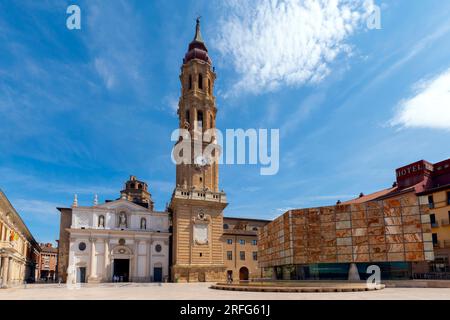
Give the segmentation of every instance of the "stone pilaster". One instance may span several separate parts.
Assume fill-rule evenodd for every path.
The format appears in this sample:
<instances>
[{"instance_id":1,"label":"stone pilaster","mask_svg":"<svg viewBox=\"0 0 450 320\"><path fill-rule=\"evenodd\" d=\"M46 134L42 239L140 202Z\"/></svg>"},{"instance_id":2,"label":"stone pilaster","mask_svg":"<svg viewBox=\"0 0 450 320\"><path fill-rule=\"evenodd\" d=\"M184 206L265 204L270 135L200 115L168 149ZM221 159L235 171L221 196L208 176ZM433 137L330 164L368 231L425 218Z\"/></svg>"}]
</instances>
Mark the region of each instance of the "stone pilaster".
<instances>
[{"instance_id":1,"label":"stone pilaster","mask_svg":"<svg viewBox=\"0 0 450 320\"><path fill-rule=\"evenodd\" d=\"M97 239L93 238L90 239L91 244L90 261L90 275L88 281L89 282L94 282L98 281L97 276L97 265L96 248L95 244Z\"/></svg>"},{"instance_id":2,"label":"stone pilaster","mask_svg":"<svg viewBox=\"0 0 450 320\"><path fill-rule=\"evenodd\" d=\"M104 275L104 279L105 281L109 281L110 273L109 269L110 265L109 246L109 240L110 239L106 238L104 240L104 270L105 274Z\"/></svg>"}]
</instances>

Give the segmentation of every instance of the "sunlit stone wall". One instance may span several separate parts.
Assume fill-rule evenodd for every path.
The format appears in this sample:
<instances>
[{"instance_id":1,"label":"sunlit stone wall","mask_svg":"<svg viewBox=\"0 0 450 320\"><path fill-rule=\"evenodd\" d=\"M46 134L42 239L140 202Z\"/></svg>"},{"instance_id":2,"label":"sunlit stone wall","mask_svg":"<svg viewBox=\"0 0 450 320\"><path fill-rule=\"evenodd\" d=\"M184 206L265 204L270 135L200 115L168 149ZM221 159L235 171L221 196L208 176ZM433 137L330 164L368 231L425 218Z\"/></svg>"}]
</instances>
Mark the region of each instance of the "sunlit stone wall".
<instances>
[{"instance_id":1,"label":"sunlit stone wall","mask_svg":"<svg viewBox=\"0 0 450 320\"><path fill-rule=\"evenodd\" d=\"M290 210L262 228L259 234L259 259L261 267L270 267L294 264L370 262L409 262L430 260L434 258L430 220L428 206L418 205L418 198L413 194L408 194L397 198L358 204L341 205L308 209Z\"/></svg>"}]
</instances>

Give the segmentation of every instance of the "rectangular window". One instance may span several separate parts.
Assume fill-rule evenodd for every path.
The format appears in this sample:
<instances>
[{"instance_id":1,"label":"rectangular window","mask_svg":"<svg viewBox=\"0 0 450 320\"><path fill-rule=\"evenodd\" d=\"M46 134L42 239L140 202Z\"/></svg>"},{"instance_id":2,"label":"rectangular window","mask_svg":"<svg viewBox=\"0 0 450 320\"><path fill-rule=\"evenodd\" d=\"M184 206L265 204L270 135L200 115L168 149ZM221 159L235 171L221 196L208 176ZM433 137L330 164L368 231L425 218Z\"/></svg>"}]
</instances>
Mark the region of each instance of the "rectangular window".
<instances>
[{"instance_id":1,"label":"rectangular window","mask_svg":"<svg viewBox=\"0 0 450 320\"><path fill-rule=\"evenodd\" d=\"M257 252L253 252L253 260L256 261L257 261Z\"/></svg>"},{"instance_id":2,"label":"rectangular window","mask_svg":"<svg viewBox=\"0 0 450 320\"><path fill-rule=\"evenodd\" d=\"M447 192L447 205L450 205L450 192Z\"/></svg>"},{"instance_id":3,"label":"rectangular window","mask_svg":"<svg viewBox=\"0 0 450 320\"><path fill-rule=\"evenodd\" d=\"M435 233L433 233L432 236L433 245L436 246L438 245L438 235Z\"/></svg>"},{"instance_id":4,"label":"rectangular window","mask_svg":"<svg viewBox=\"0 0 450 320\"><path fill-rule=\"evenodd\" d=\"M430 222L432 227L436 227L438 226L436 222L436 219L435 214L430 214Z\"/></svg>"},{"instance_id":5,"label":"rectangular window","mask_svg":"<svg viewBox=\"0 0 450 320\"><path fill-rule=\"evenodd\" d=\"M245 251L240 251L240 260L243 260L244 262L245 258Z\"/></svg>"},{"instance_id":6,"label":"rectangular window","mask_svg":"<svg viewBox=\"0 0 450 320\"><path fill-rule=\"evenodd\" d=\"M429 208L432 209L434 208L434 200L432 195L430 195L429 197L428 195L428 200Z\"/></svg>"},{"instance_id":7,"label":"rectangular window","mask_svg":"<svg viewBox=\"0 0 450 320\"><path fill-rule=\"evenodd\" d=\"M232 251L227 251L227 260L232 260Z\"/></svg>"},{"instance_id":8,"label":"rectangular window","mask_svg":"<svg viewBox=\"0 0 450 320\"><path fill-rule=\"evenodd\" d=\"M257 240L252 240L252 245L257 245Z\"/></svg>"},{"instance_id":9,"label":"rectangular window","mask_svg":"<svg viewBox=\"0 0 450 320\"><path fill-rule=\"evenodd\" d=\"M240 239L239 242L241 245L245 245L245 240L244 239Z\"/></svg>"},{"instance_id":10,"label":"rectangular window","mask_svg":"<svg viewBox=\"0 0 450 320\"><path fill-rule=\"evenodd\" d=\"M227 244L231 245L233 243L232 239L227 239Z\"/></svg>"}]
</instances>

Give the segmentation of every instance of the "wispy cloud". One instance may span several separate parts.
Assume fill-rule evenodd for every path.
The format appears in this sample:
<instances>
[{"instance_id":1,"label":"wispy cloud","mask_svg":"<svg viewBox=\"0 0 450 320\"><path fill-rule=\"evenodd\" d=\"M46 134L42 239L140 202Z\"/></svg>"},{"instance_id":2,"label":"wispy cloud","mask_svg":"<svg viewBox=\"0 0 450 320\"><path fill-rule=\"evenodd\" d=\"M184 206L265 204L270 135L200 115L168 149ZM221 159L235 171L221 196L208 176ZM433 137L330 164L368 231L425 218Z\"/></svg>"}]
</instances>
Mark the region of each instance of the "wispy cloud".
<instances>
[{"instance_id":1,"label":"wispy cloud","mask_svg":"<svg viewBox=\"0 0 450 320\"><path fill-rule=\"evenodd\" d=\"M14 205L17 210L23 214L32 215L40 220L46 220L50 218L54 218L57 214L57 207L62 205L61 204L53 202L46 201L33 199L17 199L14 201Z\"/></svg>"},{"instance_id":2,"label":"wispy cloud","mask_svg":"<svg viewBox=\"0 0 450 320\"><path fill-rule=\"evenodd\" d=\"M309 96L302 102L294 113L290 115L280 128L282 137L287 136L292 133L298 128L300 123L308 118L313 111L321 106L321 105L325 100L326 96L325 92L319 92Z\"/></svg>"},{"instance_id":3,"label":"wispy cloud","mask_svg":"<svg viewBox=\"0 0 450 320\"><path fill-rule=\"evenodd\" d=\"M215 43L216 47L227 60L231 60L237 73L242 75L235 87L251 92L258 93L264 90L273 90L282 85L298 86L304 84L321 82L330 72L330 64L341 54L351 54L351 48L347 42L348 38L364 25L364 22L373 9L373 1L333 0L308 1L292 0L266 1L254 0L242 1L228 0L225 7L229 10L224 10L226 16L220 23L219 33Z\"/></svg>"},{"instance_id":4,"label":"wispy cloud","mask_svg":"<svg viewBox=\"0 0 450 320\"><path fill-rule=\"evenodd\" d=\"M142 26L142 19L139 12L131 5L127 2L121 0L110 3L93 2L89 1L84 4L85 11L88 15L86 19L87 24L86 29L85 43L90 52L93 66L108 90L122 91L123 89L130 90L139 96L136 98L145 98L148 91L149 83L143 73L145 57L144 43L142 41L145 37Z\"/></svg>"},{"instance_id":5,"label":"wispy cloud","mask_svg":"<svg viewBox=\"0 0 450 320\"><path fill-rule=\"evenodd\" d=\"M415 85L415 93L413 97L401 101L395 116L389 123L393 126L398 126L408 128L426 128L450 130L450 69L429 80L423 80Z\"/></svg>"},{"instance_id":6,"label":"wispy cloud","mask_svg":"<svg viewBox=\"0 0 450 320\"><path fill-rule=\"evenodd\" d=\"M110 186L94 185L82 185L74 182L54 181L47 178L41 178L32 174L23 173L13 169L2 167L4 168L0 168L0 175L2 178L2 184L7 184L11 183L20 184L24 189L33 190L47 190L51 193L68 194L75 194L73 193L89 195L100 194L98 195L107 194L117 194L117 189Z\"/></svg>"}]
</instances>

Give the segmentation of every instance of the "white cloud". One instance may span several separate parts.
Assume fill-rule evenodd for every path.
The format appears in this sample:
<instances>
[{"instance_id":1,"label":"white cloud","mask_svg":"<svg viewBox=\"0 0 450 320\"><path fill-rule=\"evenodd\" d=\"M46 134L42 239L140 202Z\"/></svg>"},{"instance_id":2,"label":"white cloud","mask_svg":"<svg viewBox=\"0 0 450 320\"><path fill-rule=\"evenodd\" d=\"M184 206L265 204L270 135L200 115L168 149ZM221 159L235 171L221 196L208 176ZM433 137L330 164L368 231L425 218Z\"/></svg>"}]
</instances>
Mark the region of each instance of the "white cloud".
<instances>
[{"instance_id":1,"label":"white cloud","mask_svg":"<svg viewBox=\"0 0 450 320\"><path fill-rule=\"evenodd\" d=\"M108 66L104 59L98 58L96 58L94 64L97 71L104 81L106 86L108 89L112 89L116 82L115 76L114 74Z\"/></svg>"},{"instance_id":2,"label":"white cloud","mask_svg":"<svg viewBox=\"0 0 450 320\"><path fill-rule=\"evenodd\" d=\"M32 199L18 199L14 201L15 207L20 214L33 215L41 216L43 219L47 219L51 217L57 216L58 210L57 212L57 207L64 206L58 203Z\"/></svg>"},{"instance_id":3,"label":"white cloud","mask_svg":"<svg viewBox=\"0 0 450 320\"><path fill-rule=\"evenodd\" d=\"M396 114L390 122L391 126L399 126L409 128L426 128L450 130L450 68L448 70L428 81L422 81L416 85L414 97L401 101Z\"/></svg>"},{"instance_id":4,"label":"white cloud","mask_svg":"<svg viewBox=\"0 0 450 320\"><path fill-rule=\"evenodd\" d=\"M340 53L351 55L351 47L345 42L359 28L363 27L368 16L373 10L373 0L360 1L350 0L250 0L244 1L228 0L226 14L220 23L219 32L215 44L222 55L233 62L235 70L242 76L235 87L256 93L266 90L273 90L283 84L294 86L319 82L330 73L330 63L334 61Z\"/></svg>"},{"instance_id":5,"label":"white cloud","mask_svg":"<svg viewBox=\"0 0 450 320\"><path fill-rule=\"evenodd\" d=\"M132 89L139 95L145 94L144 88L147 83L142 71L144 68L143 63L145 59L142 39L146 37L142 32L143 28L139 28L142 22L140 12L135 10L130 4L123 0L108 3L96 2L90 2L86 3L87 20L86 34L83 38L92 57L93 66L98 74L104 82L105 87L109 90L117 90L125 88ZM145 90L149 90L147 86Z\"/></svg>"}]
</instances>

